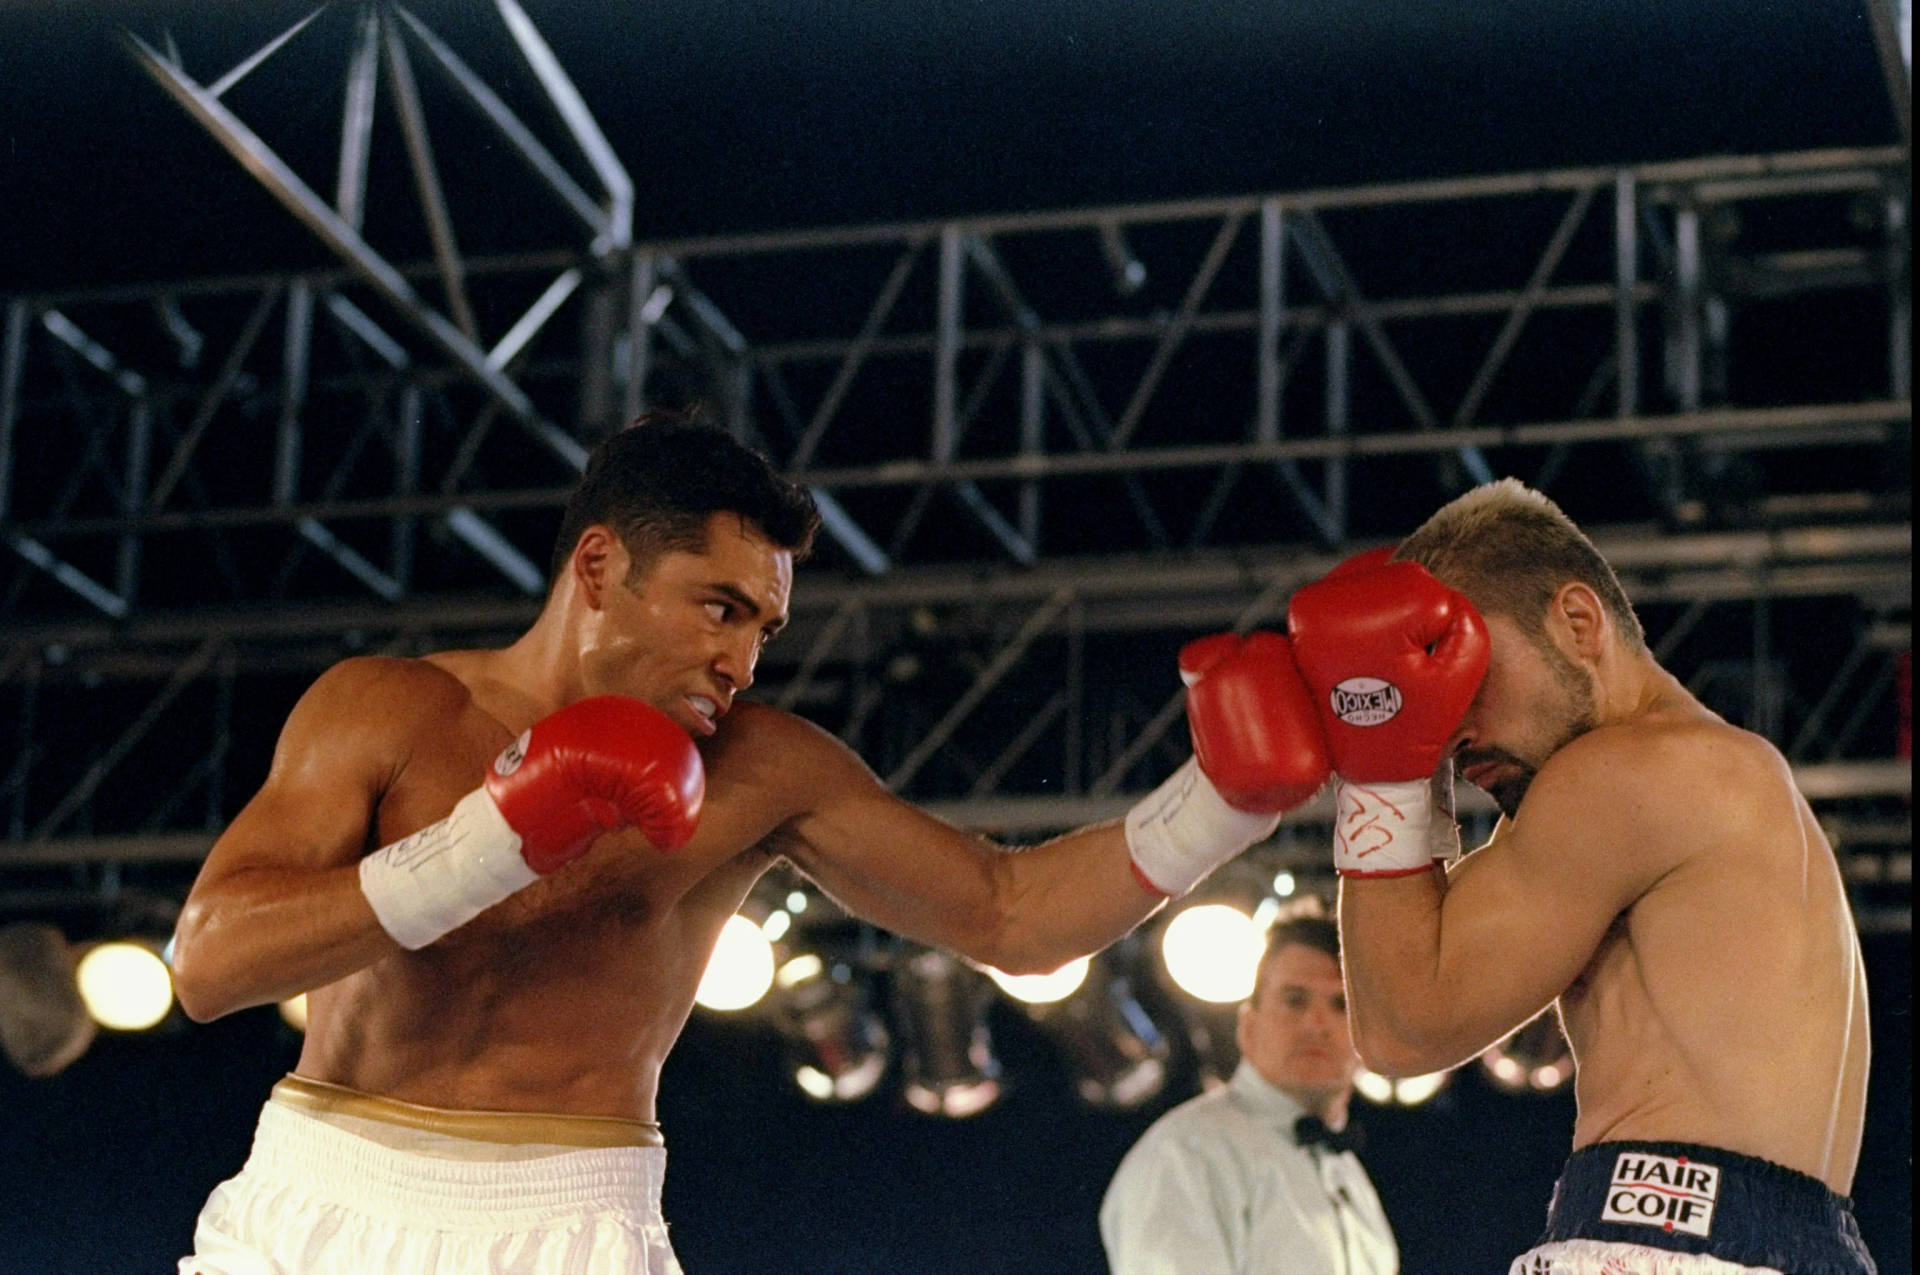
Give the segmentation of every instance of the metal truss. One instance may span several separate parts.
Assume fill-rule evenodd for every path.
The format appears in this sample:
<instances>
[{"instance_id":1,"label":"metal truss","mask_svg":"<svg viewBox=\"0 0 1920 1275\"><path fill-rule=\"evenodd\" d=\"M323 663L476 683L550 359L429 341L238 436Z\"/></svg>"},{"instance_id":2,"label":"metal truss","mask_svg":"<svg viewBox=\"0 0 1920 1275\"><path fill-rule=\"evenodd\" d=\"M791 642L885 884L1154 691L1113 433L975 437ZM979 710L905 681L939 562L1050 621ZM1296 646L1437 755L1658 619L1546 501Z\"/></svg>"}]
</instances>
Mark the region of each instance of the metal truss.
<instances>
[{"instance_id":1,"label":"metal truss","mask_svg":"<svg viewBox=\"0 0 1920 1275\"><path fill-rule=\"evenodd\" d=\"M178 50L129 37L131 60L302 224L335 265L7 298L0 350L0 696L18 748L0 776L0 872L191 862L262 772L273 723L318 668L355 651L409 652L506 640L535 614L557 511L590 444L648 405L697 403L816 491L829 533L755 693L815 718L855 744L888 782L963 823L1025 836L1113 811L1184 753L1170 653L1198 631L1276 622L1292 589L1354 548L1399 534L1468 483L1511 472L1550 492L1592 526L1642 608L1662 656L1715 707L1775 739L1858 844L1898 844L1910 782L1892 754L1897 679L1910 646L1910 321L1907 151L1890 148L1740 157L667 242L634 237L634 183L517 4L495 0L503 34L537 92L490 87L445 40L398 3L327 4L230 70L198 79ZM338 56L345 75L337 154L271 146L276 120L239 104L262 66L304 55ZM510 198L441 157L477 129L519 164ZM414 192L411 220L373 215L382 175ZM383 158L374 121L391 111L403 153Z\"/></svg>"}]
</instances>

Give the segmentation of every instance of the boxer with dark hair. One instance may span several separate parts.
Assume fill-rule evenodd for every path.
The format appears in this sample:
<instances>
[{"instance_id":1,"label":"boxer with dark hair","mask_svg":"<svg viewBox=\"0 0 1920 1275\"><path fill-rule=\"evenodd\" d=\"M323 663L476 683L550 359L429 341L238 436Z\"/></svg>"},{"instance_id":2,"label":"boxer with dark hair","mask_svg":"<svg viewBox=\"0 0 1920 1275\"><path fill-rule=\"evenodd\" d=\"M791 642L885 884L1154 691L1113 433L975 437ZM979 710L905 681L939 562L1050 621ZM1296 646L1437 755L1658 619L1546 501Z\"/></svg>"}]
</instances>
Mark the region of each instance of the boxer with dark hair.
<instances>
[{"instance_id":1,"label":"boxer with dark hair","mask_svg":"<svg viewBox=\"0 0 1920 1275\"><path fill-rule=\"evenodd\" d=\"M1217 639L1187 653L1192 728L1206 767L1190 761L1128 816L1014 855L900 801L836 738L795 716L743 700L764 644L787 622L793 568L818 527L811 498L721 431L649 419L598 447L564 516L549 595L534 625L508 648L346 661L323 674L290 713L264 784L213 846L178 922L173 965L181 1004L197 1021L307 993L309 1026L296 1071L274 1087L246 1166L208 1200L181 1275L657 1275L678 1270L658 1207L665 1152L654 1118L657 1082L723 924L782 855L849 910L905 936L1014 972L1046 971L1110 942L1256 839L1325 781L1325 751L1283 637Z\"/></svg>"}]
</instances>

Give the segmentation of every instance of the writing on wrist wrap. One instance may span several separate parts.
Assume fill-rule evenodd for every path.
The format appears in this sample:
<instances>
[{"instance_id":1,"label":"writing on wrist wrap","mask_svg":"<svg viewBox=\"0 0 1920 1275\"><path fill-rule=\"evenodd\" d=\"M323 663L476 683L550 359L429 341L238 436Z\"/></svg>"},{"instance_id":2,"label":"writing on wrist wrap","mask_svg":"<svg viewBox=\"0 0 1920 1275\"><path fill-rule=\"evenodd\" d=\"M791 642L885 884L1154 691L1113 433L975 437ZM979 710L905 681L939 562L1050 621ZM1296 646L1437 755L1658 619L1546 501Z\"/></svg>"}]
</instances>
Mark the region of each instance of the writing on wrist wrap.
<instances>
[{"instance_id":1,"label":"writing on wrist wrap","mask_svg":"<svg viewBox=\"0 0 1920 1275\"><path fill-rule=\"evenodd\" d=\"M1150 890L1172 898L1184 894L1215 868L1271 834L1280 822L1280 814L1247 813L1228 804L1192 758L1127 813L1124 828L1136 877Z\"/></svg>"},{"instance_id":2,"label":"writing on wrist wrap","mask_svg":"<svg viewBox=\"0 0 1920 1275\"><path fill-rule=\"evenodd\" d=\"M1431 780L1396 782L1360 782L1338 779L1335 785L1335 868L1343 875L1383 877L1405 875L1427 870L1433 861L1431 834L1433 810Z\"/></svg>"},{"instance_id":3,"label":"writing on wrist wrap","mask_svg":"<svg viewBox=\"0 0 1920 1275\"><path fill-rule=\"evenodd\" d=\"M1436 864L1449 865L1461 857L1462 847L1456 816L1453 761L1444 759L1430 779L1396 782L1335 781L1335 867L1343 876L1408 876Z\"/></svg>"},{"instance_id":4,"label":"writing on wrist wrap","mask_svg":"<svg viewBox=\"0 0 1920 1275\"><path fill-rule=\"evenodd\" d=\"M359 864L360 886L383 929L405 949L421 949L539 878L521 855L521 837L507 824L484 787L464 796L448 817L368 855Z\"/></svg>"}]
</instances>

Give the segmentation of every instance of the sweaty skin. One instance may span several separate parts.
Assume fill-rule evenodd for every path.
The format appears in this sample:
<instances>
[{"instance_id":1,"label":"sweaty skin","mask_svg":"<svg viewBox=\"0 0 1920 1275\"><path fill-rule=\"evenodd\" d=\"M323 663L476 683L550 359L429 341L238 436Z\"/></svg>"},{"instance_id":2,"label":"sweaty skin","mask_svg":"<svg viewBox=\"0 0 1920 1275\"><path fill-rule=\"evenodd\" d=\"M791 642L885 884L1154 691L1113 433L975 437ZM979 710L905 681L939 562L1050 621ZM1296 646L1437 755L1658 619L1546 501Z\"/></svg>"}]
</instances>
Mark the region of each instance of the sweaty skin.
<instances>
[{"instance_id":1,"label":"sweaty skin","mask_svg":"<svg viewBox=\"0 0 1920 1275\"><path fill-rule=\"evenodd\" d=\"M784 855L847 908L909 938L954 949L1008 971L1044 972L1122 936L1160 903L1135 882L1119 824L1097 825L1014 856L895 799L840 741L789 713L732 699L749 685L762 644L786 620L792 558L735 515L714 515L702 552L667 551L636 584L624 546L604 527L584 533L543 616L514 647L403 659L350 659L321 676L288 717L266 783L217 841L189 897L176 934L175 975L183 1007L198 1021L309 990L309 1024L297 1074L411 1102L440 1106L653 1119L659 1068L682 1027L719 930L775 859ZM360 857L444 817L519 732L566 702L611 690L639 696L692 732L707 767L706 799L696 835L682 850L663 855L635 831L600 838L586 854L421 950L406 952L380 928L357 883Z\"/></svg>"},{"instance_id":2,"label":"sweaty skin","mask_svg":"<svg viewBox=\"0 0 1920 1275\"><path fill-rule=\"evenodd\" d=\"M1511 808L1488 843L1447 874L1343 882L1341 916L1356 1042L1369 1064L1390 1074L1415 1074L1457 1065L1555 1003L1577 1060L1575 1147L1615 1140L1685 1141L1715 1146L1783 1164L1849 1194L1859 1153L1869 1052L1865 982L1853 920L1833 853L1779 753L1764 740L1715 716L1645 654L1623 645L1589 589L1564 585L1549 612L1546 631L1559 662L1498 614L1487 617L1494 650L1487 678L1452 743L1466 775Z\"/></svg>"}]
</instances>

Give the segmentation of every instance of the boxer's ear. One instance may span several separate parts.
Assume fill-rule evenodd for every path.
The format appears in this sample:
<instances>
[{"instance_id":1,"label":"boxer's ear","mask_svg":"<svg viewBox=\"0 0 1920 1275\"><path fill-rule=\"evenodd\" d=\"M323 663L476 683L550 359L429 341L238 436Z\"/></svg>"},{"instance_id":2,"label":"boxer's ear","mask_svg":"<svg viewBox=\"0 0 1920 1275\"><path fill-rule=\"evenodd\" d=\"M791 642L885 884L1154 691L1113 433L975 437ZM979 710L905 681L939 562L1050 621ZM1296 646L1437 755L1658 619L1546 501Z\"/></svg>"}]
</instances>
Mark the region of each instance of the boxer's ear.
<instances>
[{"instance_id":1,"label":"boxer's ear","mask_svg":"<svg viewBox=\"0 0 1920 1275\"><path fill-rule=\"evenodd\" d=\"M1614 627L1604 605L1591 587L1577 580L1562 585L1556 592L1548 609L1547 621L1550 633L1556 629L1577 655L1591 661L1599 657Z\"/></svg>"},{"instance_id":2,"label":"boxer's ear","mask_svg":"<svg viewBox=\"0 0 1920 1275\"><path fill-rule=\"evenodd\" d=\"M625 548L618 535L606 525L594 524L583 531L570 556L568 569L573 578L581 600L593 610L603 609L607 590L620 585L625 579L629 564Z\"/></svg>"}]
</instances>

